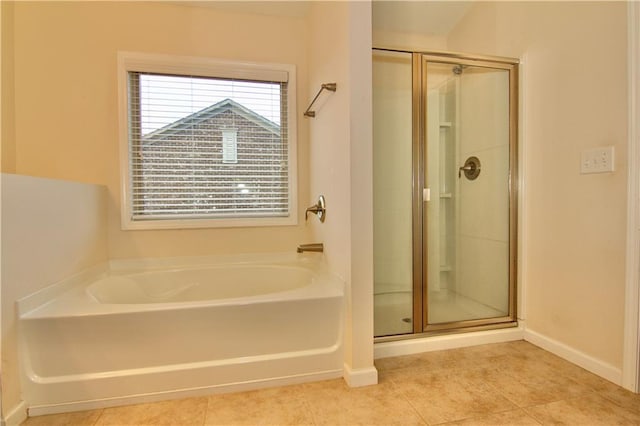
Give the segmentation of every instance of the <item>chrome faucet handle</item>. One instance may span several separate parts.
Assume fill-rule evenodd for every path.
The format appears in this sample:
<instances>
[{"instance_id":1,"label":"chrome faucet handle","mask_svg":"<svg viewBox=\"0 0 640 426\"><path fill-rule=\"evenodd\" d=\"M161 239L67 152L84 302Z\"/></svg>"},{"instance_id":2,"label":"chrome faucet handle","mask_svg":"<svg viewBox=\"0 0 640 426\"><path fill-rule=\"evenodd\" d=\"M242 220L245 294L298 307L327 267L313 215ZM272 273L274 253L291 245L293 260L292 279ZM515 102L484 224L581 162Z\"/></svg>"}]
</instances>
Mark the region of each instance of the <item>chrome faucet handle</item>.
<instances>
[{"instance_id":1,"label":"chrome faucet handle","mask_svg":"<svg viewBox=\"0 0 640 426\"><path fill-rule=\"evenodd\" d=\"M326 216L326 207L324 195L320 195L318 200L316 204L306 209L305 214L305 222L308 218L308 213L310 212L316 214L321 222L324 223Z\"/></svg>"},{"instance_id":2,"label":"chrome faucet handle","mask_svg":"<svg viewBox=\"0 0 640 426\"><path fill-rule=\"evenodd\" d=\"M465 162L463 166L459 167L458 172L458 178L460 179L463 173L467 179L471 180L475 180L478 176L480 174L481 168L480 160L474 156L470 156Z\"/></svg>"}]
</instances>

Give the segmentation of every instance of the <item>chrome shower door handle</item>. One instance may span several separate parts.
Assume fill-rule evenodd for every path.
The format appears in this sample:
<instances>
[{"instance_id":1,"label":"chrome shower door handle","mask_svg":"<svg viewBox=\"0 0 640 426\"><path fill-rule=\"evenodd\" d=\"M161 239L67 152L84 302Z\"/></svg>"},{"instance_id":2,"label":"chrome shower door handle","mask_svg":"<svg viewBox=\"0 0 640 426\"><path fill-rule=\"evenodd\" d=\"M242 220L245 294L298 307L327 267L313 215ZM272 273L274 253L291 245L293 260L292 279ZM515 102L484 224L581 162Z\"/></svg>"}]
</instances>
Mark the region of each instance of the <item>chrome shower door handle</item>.
<instances>
[{"instance_id":1,"label":"chrome shower door handle","mask_svg":"<svg viewBox=\"0 0 640 426\"><path fill-rule=\"evenodd\" d=\"M475 180L479 176L481 168L480 160L474 156L470 156L465 162L463 166L459 167L458 178L461 178L463 171L466 178L470 180Z\"/></svg>"}]
</instances>

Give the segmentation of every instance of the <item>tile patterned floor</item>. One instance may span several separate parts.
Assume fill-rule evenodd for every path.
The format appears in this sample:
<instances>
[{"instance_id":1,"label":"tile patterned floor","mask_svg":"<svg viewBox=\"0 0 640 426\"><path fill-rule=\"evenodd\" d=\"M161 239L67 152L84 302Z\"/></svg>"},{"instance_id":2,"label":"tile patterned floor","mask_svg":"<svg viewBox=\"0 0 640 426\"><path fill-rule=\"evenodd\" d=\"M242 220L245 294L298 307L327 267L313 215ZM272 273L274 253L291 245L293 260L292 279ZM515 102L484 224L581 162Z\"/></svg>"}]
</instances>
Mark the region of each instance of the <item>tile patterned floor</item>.
<instances>
[{"instance_id":1,"label":"tile patterned floor","mask_svg":"<svg viewBox=\"0 0 640 426\"><path fill-rule=\"evenodd\" d=\"M24 422L24 426L53 425L76 426L207 425L500 425L640 425L640 397L526 342L519 341L382 359L375 362L380 374L380 385L350 389L340 380L335 380L246 392L47 416L33 417Z\"/></svg>"}]
</instances>

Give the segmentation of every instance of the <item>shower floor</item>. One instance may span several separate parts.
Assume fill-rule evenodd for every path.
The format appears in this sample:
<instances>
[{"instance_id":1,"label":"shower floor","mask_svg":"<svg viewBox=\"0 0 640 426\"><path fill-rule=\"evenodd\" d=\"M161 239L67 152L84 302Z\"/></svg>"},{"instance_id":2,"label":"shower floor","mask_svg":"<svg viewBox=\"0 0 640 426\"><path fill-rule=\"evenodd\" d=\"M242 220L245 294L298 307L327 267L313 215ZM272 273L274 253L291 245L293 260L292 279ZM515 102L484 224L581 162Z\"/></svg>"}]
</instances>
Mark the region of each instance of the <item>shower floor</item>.
<instances>
[{"instance_id":1,"label":"shower floor","mask_svg":"<svg viewBox=\"0 0 640 426\"><path fill-rule=\"evenodd\" d=\"M504 317L507 313L488 306L475 300L448 290L429 292L429 323L442 323L484 318ZM374 298L374 333L375 337L412 333L413 328L412 319L413 304L412 297L412 292L407 291L403 292L391 292L376 294Z\"/></svg>"},{"instance_id":2,"label":"shower floor","mask_svg":"<svg viewBox=\"0 0 640 426\"><path fill-rule=\"evenodd\" d=\"M484 318L492 318L506 316L507 312L496 309L471 298L459 294L451 290L429 291L429 308L428 315L430 323L442 323L477 319Z\"/></svg>"},{"instance_id":3,"label":"shower floor","mask_svg":"<svg viewBox=\"0 0 640 426\"><path fill-rule=\"evenodd\" d=\"M412 292L404 291L406 292L389 292L374 295L374 336L384 336L411 333L413 329L412 318L412 311L413 307L412 296ZM402 320L408 318L408 322Z\"/></svg>"}]
</instances>

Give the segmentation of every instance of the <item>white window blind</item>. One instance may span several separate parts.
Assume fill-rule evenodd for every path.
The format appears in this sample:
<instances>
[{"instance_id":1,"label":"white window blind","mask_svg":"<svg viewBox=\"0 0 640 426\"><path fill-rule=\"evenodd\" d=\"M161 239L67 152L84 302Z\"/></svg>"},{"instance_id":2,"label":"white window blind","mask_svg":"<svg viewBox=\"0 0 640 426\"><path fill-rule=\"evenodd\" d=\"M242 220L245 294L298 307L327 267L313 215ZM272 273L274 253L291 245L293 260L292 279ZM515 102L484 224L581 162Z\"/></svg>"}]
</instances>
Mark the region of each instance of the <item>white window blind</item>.
<instances>
[{"instance_id":1,"label":"white window blind","mask_svg":"<svg viewBox=\"0 0 640 426\"><path fill-rule=\"evenodd\" d=\"M172 219L287 217L290 213L287 108L287 81L255 81L220 78L161 74L128 71L129 157L130 202L131 220L136 221Z\"/></svg>"}]
</instances>

